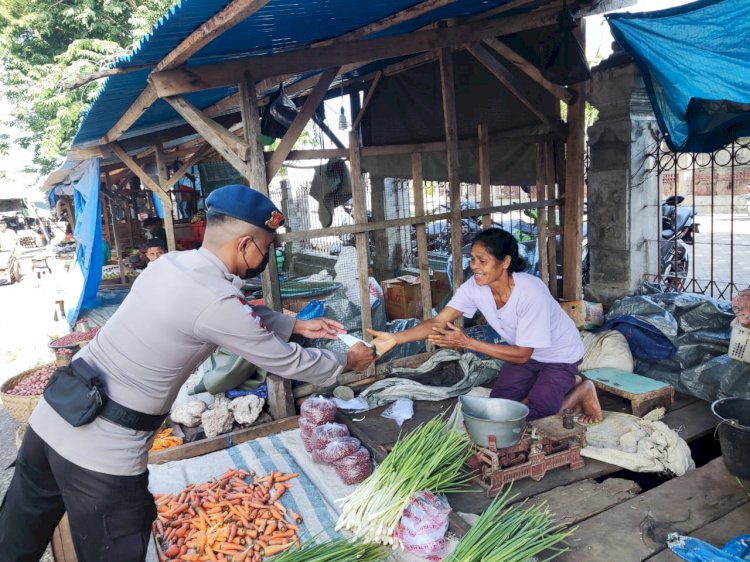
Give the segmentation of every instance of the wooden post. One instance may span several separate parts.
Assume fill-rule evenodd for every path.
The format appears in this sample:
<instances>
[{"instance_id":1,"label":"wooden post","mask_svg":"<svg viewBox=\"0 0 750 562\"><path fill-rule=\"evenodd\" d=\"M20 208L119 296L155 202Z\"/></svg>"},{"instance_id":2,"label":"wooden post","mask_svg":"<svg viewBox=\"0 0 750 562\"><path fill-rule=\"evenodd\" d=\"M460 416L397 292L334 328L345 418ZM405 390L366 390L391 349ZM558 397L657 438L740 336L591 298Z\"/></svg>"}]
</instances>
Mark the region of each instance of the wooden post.
<instances>
[{"instance_id":1,"label":"wooden post","mask_svg":"<svg viewBox=\"0 0 750 562\"><path fill-rule=\"evenodd\" d=\"M554 205L547 208L548 258L549 284L550 291L553 297L558 298L559 294L557 276L557 236L561 235L561 230L557 225L558 206ZM547 194L550 199L557 198L558 194L556 186L556 177L553 144L548 142L544 146L544 161L547 190Z\"/></svg>"},{"instance_id":2,"label":"wooden post","mask_svg":"<svg viewBox=\"0 0 750 562\"><path fill-rule=\"evenodd\" d=\"M568 135L566 143L565 201L563 223L563 299L575 300L582 297L582 253L583 231L585 128L585 82L569 86L576 95L574 102L568 106ZM585 50L583 19L576 33L581 45Z\"/></svg>"},{"instance_id":3,"label":"wooden post","mask_svg":"<svg viewBox=\"0 0 750 562\"><path fill-rule=\"evenodd\" d=\"M155 147L156 163L160 187L161 187L170 203L168 207L164 204L164 225L167 237L167 246L169 251L176 251L176 244L174 230L174 222L172 210L171 191L169 184L169 178L162 143L156 143Z\"/></svg>"},{"instance_id":4,"label":"wooden post","mask_svg":"<svg viewBox=\"0 0 750 562\"><path fill-rule=\"evenodd\" d=\"M446 140L448 180L449 186L451 214L451 241L453 289L455 292L463 281L462 254L462 228L459 168L457 122L455 100L454 77L451 48L442 48L438 54L439 58Z\"/></svg>"},{"instance_id":5,"label":"wooden post","mask_svg":"<svg viewBox=\"0 0 750 562\"><path fill-rule=\"evenodd\" d=\"M240 105L243 121L245 140L249 147L249 154L246 177L251 187L268 196L269 192L261 136L256 87L252 76L245 74L240 84ZM291 380L269 373L267 378L269 411L274 419L282 419L296 414L291 385ZM277 311L282 311L282 305L277 264L275 257L275 244L268 250L273 253L269 258L268 266L261 276L264 299L267 306Z\"/></svg>"},{"instance_id":6,"label":"wooden post","mask_svg":"<svg viewBox=\"0 0 750 562\"><path fill-rule=\"evenodd\" d=\"M422 300L423 321L432 317L432 300L430 286L430 277L427 244L426 227L425 223L421 223L416 226L417 252L418 262L420 273L420 280ZM412 171L412 183L416 216L424 216L425 212L423 184L423 178L422 157L421 153L414 153L411 155ZM433 343L427 342L426 344L428 352L433 352L435 347Z\"/></svg>"},{"instance_id":7,"label":"wooden post","mask_svg":"<svg viewBox=\"0 0 750 562\"><path fill-rule=\"evenodd\" d=\"M371 338L367 333L367 329L372 327L372 314L370 302L369 283L369 252L368 233L357 233L355 237L357 256L357 270L359 281L359 286L363 339L368 342ZM367 223L365 193L362 178L360 146L357 131L350 131L349 138L350 163L352 179L352 195L354 219L357 224L363 224ZM374 363L365 371L369 373L374 372Z\"/></svg>"},{"instance_id":8,"label":"wooden post","mask_svg":"<svg viewBox=\"0 0 750 562\"><path fill-rule=\"evenodd\" d=\"M492 206L490 166L489 157L488 128L486 124L479 124L478 129L479 169L480 178L481 200L481 207L487 208ZM493 222L491 212L482 217L482 226L484 229L491 228Z\"/></svg>"},{"instance_id":9,"label":"wooden post","mask_svg":"<svg viewBox=\"0 0 750 562\"><path fill-rule=\"evenodd\" d=\"M538 259L540 277L545 284L552 290L550 283L547 246L548 240L547 217L548 213L546 208L545 209L537 209L537 237ZM548 194L545 161L546 154L544 150L544 144L536 143L536 189L537 201L548 199Z\"/></svg>"}]
</instances>

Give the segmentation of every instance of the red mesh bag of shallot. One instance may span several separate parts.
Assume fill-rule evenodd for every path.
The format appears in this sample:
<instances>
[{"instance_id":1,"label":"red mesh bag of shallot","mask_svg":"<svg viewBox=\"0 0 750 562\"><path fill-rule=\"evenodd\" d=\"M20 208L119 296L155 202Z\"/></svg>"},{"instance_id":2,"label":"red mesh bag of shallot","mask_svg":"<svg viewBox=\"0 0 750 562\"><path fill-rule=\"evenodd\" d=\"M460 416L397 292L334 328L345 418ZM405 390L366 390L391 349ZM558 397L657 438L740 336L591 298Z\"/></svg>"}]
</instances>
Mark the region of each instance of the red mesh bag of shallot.
<instances>
[{"instance_id":1,"label":"red mesh bag of shallot","mask_svg":"<svg viewBox=\"0 0 750 562\"><path fill-rule=\"evenodd\" d=\"M311 440L311 436L306 436L302 433L301 438L304 448L306 452L311 453L313 450L312 442Z\"/></svg>"},{"instance_id":2,"label":"red mesh bag of shallot","mask_svg":"<svg viewBox=\"0 0 750 562\"><path fill-rule=\"evenodd\" d=\"M301 416L310 422L316 425L333 422L336 411L336 406L334 402L323 397L319 396L314 396L304 401L300 410Z\"/></svg>"},{"instance_id":3,"label":"red mesh bag of shallot","mask_svg":"<svg viewBox=\"0 0 750 562\"><path fill-rule=\"evenodd\" d=\"M314 423L309 420L302 415L298 420L298 424L300 428L302 436L309 438L312 434L313 429L321 424Z\"/></svg>"},{"instance_id":4,"label":"red mesh bag of shallot","mask_svg":"<svg viewBox=\"0 0 750 562\"><path fill-rule=\"evenodd\" d=\"M336 423L326 423L313 429L311 436L311 442L314 450L324 449L333 439L349 436L349 430L345 425Z\"/></svg>"},{"instance_id":5,"label":"red mesh bag of shallot","mask_svg":"<svg viewBox=\"0 0 750 562\"><path fill-rule=\"evenodd\" d=\"M345 484L349 485L358 484L365 480L372 472L373 467L369 452L365 447L360 447L356 452L333 463L333 465L338 475Z\"/></svg>"},{"instance_id":6,"label":"red mesh bag of shallot","mask_svg":"<svg viewBox=\"0 0 750 562\"><path fill-rule=\"evenodd\" d=\"M353 437L342 437L334 439L327 444L324 448L312 451L312 457L315 462L321 464L330 464L354 453L360 448L361 444L359 440Z\"/></svg>"}]
</instances>

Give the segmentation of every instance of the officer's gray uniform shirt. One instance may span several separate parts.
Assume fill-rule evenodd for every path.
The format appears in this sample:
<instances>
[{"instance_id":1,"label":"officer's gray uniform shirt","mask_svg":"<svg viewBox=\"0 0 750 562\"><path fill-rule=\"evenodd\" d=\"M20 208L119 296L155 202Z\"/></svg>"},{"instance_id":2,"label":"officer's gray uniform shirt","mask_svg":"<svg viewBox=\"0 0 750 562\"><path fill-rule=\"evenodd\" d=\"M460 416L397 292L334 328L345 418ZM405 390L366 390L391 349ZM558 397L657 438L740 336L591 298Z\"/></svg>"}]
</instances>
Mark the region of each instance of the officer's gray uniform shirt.
<instances>
[{"instance_id":1,"label":"officer's gray uniform shirt","mask_svg":"<svg viewBox=\"0 0 750 562\"><path fill-rule=\"evenodd\" d=\"M127 298L94 339L75 356L100 372L107 393L115 402L144 413L156 415L168 412L186 378L219 346L240 355L263 369L281 376L323 385L342 371L346 363L346 355L325 350L307 349L288 341L296 319L262 307L250 307L242 302L241 280L227 272L226 266L206 248L200 250L168 253L154 262L136 280ZM83 468L114 475L138 475L146 470L148 452L154 433L137 431L125 428L99 417L90 424L76 428L68 424L42 399L28 423L60 455Z\"/></svg>"}]
</instances>

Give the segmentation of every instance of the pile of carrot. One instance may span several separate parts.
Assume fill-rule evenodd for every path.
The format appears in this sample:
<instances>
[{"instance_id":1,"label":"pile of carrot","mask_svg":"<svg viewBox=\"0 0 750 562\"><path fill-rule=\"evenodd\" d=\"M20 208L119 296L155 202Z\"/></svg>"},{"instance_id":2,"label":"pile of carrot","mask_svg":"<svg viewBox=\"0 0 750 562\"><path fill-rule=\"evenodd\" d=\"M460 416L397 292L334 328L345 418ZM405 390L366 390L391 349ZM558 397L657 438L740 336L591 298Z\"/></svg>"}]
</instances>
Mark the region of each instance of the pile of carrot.
<instances>
[{"instance_id":1,"label":"pile of carrot","mask_svg":"<svg viewBox=\"0 0 750 562\"><path fill-rule=\"evenodd\" d=\"M220 476L200 484L190 484L177 494L156 494L157 517L152 526L160 562L223 560L227 562L258 562L300 543L297 533L301 517L283 506L280 499L290 485L286 482L299 475L295 473L284 473L275 471L265 477L240 469L232 469Z\"/></svg>"}]
</instances>

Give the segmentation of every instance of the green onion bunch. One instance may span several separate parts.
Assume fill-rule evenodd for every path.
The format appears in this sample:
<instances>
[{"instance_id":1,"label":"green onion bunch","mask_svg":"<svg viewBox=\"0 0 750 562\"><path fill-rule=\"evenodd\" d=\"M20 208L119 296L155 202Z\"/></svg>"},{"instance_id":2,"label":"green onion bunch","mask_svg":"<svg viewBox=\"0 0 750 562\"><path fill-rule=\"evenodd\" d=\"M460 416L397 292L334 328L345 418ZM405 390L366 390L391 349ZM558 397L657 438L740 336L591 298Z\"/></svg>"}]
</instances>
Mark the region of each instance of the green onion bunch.
<instances>
[{"instance_id":1,"label":"green onion bunch","mask_svg":"<svg viewBox=\"0 0 750 562\"><path fill-rule=\"evenodd\" d=\"M404 510L408 506L409 497L426 489L435 494L461 490L468 477L461 474L461 469L470 455L470 441L465 435L458 432L456 420L450 425L441 417L436 417L424 424L396 443L391 452L370 476L349 496L338 501L343 506L336 528L349 530L355 537L370 542L382 544L394 544L397 540L394 532Z\"/></svg>"},{"instance_id":2,"label":"green onion bunch","mask_svg":"<svg viewBox=\"0 0 750 562\"><path fill-rule=\"evenodd\" d=\"M390 550L380 545L368 544L358 541L352 541L343 538L320 544L311 541L304 544L299 548L287 550L273 557L273 562L383 562L392 554Z\"/></svg>"},{"instance_id":3,"label":"green onion bunch","mask_svg":"<svg viewBox=\"0 0 750 562\"><path fill-rule=\"evenodd\" d=\"M443 562L524 562L545 551L550 551L552 555L545 559L550 560L568 549L555 546L573 533L575 529L564 530L562 525L555 523L553 516L545 506L526 507L522 504L508 506L515 497L510 497L510 488L501 496L496 497L459 543L453 552Z\"/></svg>"}]
</instances>

